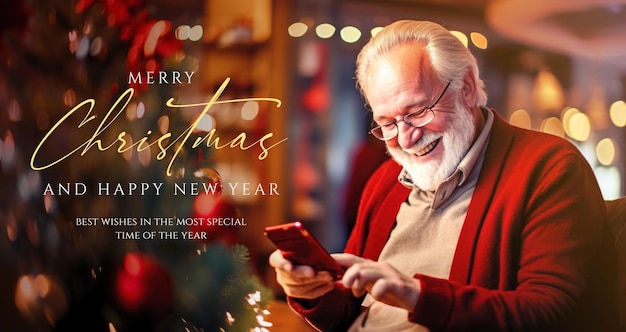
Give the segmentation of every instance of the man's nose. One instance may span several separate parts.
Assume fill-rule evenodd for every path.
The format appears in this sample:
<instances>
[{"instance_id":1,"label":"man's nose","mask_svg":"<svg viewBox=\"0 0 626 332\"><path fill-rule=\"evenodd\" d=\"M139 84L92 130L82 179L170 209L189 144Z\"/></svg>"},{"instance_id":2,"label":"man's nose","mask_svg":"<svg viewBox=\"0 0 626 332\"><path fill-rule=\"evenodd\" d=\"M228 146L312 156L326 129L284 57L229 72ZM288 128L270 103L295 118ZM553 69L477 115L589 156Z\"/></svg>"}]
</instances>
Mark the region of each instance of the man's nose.
<instances>
[{"instance_id":1,"label":"man's nose","mask_svg":"<svg viewBox=\"0 0 626 332\"><path fill-rule=\"evenodd\" d=\"M401 148L405 149L409 149L414 146L419 139L420 139L423 134L422 128L418 128L411 126L403 121L399 121L397 124L398 130L398 143Z\"/></svg>"}]
</instances>

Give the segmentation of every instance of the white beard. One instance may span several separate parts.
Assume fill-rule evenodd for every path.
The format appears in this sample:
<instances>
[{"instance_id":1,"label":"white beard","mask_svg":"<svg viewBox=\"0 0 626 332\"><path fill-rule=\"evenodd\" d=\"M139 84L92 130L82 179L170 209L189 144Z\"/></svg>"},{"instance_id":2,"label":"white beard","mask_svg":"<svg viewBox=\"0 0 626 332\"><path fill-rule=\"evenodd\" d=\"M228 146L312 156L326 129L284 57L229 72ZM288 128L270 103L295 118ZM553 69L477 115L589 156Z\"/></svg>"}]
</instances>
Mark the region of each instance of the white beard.
<instances>
[{"instance_id":1,"label":"white beard","mask_svg":"<svg viewBox=\"0 0 626 332\"><path fill-rule=\"evenodd\" d=\"M425 128L423 135L417 143L409 149L405 150L400 147L387 147L388 152L393 158L397 162L406 170L415 185L422 190L427 191L433 191L454 172L465 155L471 146L476 130L474 120L470 111L464 108L461 104L457 102L452 120L445 132L441 133L428 132ZM443 144L444 150L443 160L435 159L427 161L421 161L415 158L415 153L441 136L442 140L438 143Z\"/></svg>"}]
</instances>

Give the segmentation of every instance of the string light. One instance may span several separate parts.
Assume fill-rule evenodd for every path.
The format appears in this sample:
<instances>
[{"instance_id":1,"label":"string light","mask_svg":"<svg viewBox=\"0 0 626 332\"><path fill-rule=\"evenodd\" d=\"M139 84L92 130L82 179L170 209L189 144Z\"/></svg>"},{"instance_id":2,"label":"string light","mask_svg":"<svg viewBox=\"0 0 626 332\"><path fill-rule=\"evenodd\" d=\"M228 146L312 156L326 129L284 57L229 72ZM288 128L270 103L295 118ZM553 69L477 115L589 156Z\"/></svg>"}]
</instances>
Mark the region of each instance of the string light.
<instances>
[{"instance_id":1,"label":"string light","mask_svg":"<svg viewBox=\"0 0 626 332\"><path fill-rule=\"evenodd\" d=\"M336 28L332 25L328 23L322 23L316 27L316 32L317 36L323 39L327 39L333 36L336 30Z\"/></svg>"},{"instance_id":2,"label":"string light","mask_svg":"<svg viewBox=\"0 0 626 332\"><path fill-rule=\"evenodd\" d=\"M477 48L482 49L486 49L488 45L488 42L486 37L482 34L478 32L471 32L470 34L470 38L472 42Z\"/></svg>"},{"instance_id":3,"label":"string light","mask_svg":"<svg viewBox=\"0 0 626 332\"><path fill-rule=\"evenodd\" d=\"M301 22L295 22L288 27L288 32L291 37L297 38L302 36L306 33L308 29L307 25Z\"/></svg>"},{"instance_id":4,"label":"string light","mask_svg":"<svg viewBox=\"0 0 626 332\"><path fill-rule=\"evenodd\" d=\"M375 36L384 28L379 26L377 27L375 27L371 29L370 33L373 38Z\"/></svg>"},{"instance_id":5,"label":"string light","mask_svg":"<svg viewBox=\"0 0 626 332\"><path fill-rule=\"evenodd\" d=\"M347 26L343 28L342 28L340 32L341 37L344 42L350 43L354 43L359 40L362 34L360 30L357 28L353 26Z\"/></svg>"},{"instance_id":6,"label":"string light","mask_svg":"<svg viewBox=\"0 0 626 332\"><path fill-rule=\"evenodd\" d=\"M313 20L309 18L303 18L302 20L291 24L287 29L288 35L294 38L299 38L303 36L308 32L309 28L313 26ZM347 43L354 43L360 40L363 34L359 28L354 26L349 25L340 29L340 38ZM331 23L325 22L317 25L314 30L317 37L323 39L329 39L334 35L338 28ZM472 32L470 33L472 44L480 49L486 49L488 45L488 41L486 36L478 32ZM469 39L465 33L458 31L451 30L450 32L454 35L468 48ZM369 30L371 37L375 36L384 28L381 26L375 26Z\"/></svg>"},{"instance_id":7,"label":"string light","mask_svg":"<svg viewBox=\"0 0 626 332\"><path fill-rule=\"evenodd\" d=\"M449 32L456 37L457 37L465 47L468 47L468 37L462 32L453 30Z\"/></svg>"}]
</instances>

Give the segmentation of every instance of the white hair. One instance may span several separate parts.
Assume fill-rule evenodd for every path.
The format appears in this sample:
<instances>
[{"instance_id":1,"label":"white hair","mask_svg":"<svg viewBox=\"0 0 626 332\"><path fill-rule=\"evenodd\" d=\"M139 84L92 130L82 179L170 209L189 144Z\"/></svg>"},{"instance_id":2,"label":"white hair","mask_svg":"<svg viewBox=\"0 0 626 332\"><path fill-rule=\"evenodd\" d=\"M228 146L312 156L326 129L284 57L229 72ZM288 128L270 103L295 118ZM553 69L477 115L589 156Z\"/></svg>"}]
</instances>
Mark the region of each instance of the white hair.
<instances>
[{"instance_id":1,"label":"white hair","mask_svg":"<svg viewBox=\"0 0 626 332\"><path fill-rule=\"evenodd\" d=\"M453 35L446 29L440 25L432 22L426 21L400 20L385 27L363 47L357 58L356 65L356 74L357 84L363 96L367 100L363 87L367 83L370 64L389 53L393 49L399 45L410 43L417 43L423 45L425 50L428 55L435 73L444 84L451 82L450 89L458 92L462 87L462 80L467 68L472 72L477 90L477 99L476 106L486 106L487 98L484 83L480 78L476 59L470 51Z\"/></svg>"}]
</instances>

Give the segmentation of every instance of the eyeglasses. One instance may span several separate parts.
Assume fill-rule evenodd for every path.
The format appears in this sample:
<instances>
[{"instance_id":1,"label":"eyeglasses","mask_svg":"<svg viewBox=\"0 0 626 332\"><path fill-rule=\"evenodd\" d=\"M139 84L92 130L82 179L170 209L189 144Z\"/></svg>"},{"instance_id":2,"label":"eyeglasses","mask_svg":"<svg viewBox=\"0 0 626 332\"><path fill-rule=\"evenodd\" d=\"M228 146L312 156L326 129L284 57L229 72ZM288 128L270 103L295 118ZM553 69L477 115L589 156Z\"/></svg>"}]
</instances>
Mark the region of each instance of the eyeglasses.
<instances>
[{"instance_id":1,"label":"eyeglasses","mask_svg":"<svg viewBox=\"0 0 626 332\"><path fill-rule=\"evenodd\" d=\"M415 128L419 128L424 126L433 120L435 116L433 109L442 98L450 85L450 81L436 100L432 105L411 113L404 115L400 121L402 121ZM390 140L394 138L399 134L398 121L396 120L372 128L369 132L371 134L378 139L384 141Z\"/></svg>"}]
</instances>

